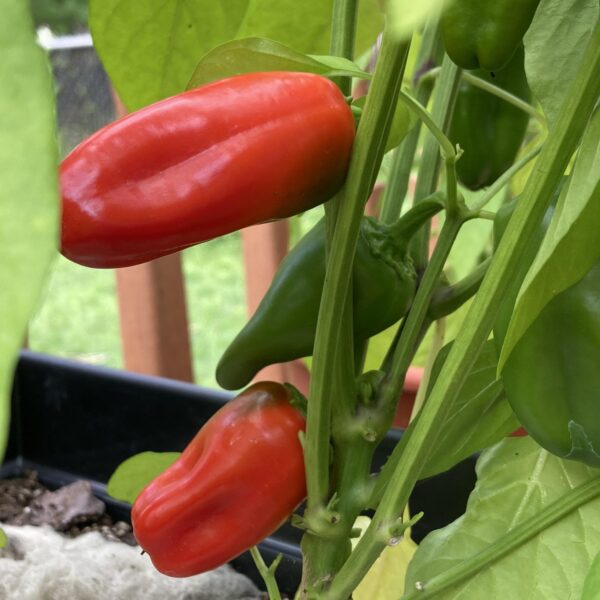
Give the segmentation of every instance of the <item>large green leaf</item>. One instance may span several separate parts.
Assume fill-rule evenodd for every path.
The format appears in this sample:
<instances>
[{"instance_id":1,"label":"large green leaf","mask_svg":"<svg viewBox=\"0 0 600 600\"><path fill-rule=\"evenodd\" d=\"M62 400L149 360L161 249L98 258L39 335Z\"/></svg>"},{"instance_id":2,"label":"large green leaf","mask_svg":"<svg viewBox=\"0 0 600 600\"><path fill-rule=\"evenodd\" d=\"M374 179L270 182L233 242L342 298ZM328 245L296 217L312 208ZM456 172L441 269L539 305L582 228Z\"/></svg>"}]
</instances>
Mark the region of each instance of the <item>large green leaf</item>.
<instances>
[{"instance_id":1,"label":"large green leaf","mask_svg":"<svg viewBox=\"0 0 600 600\"><path fill-rule=\"evenodd\" d=\"M585 580L583 592L580 600L600 600L600 551L594 560Z\"/></svg>"},{"instance_id":2,"label":"large green leaf","mask_svg":"<svg viewBox=\"0 0 600 600\"><path fill-rule=\"evenodd\" d=\"M135 455L127 459L120 464L111 476L107 485L107 493L114 498L133 504L138 495L146 485L175 462L180 455L180 452L155 452L147 451Z\"/></svg>"},{"instance_id":3,"label":"large green leaf","mask_svg":"<svg viewBox=\"0 0 600 600\"><path fill-rule=\"evenodd\" d=\"M411 589L418 581L427 588L427 580L477 554L513 527L531 516L572 489L599 475L597 470L578 463L557 458L542 449L530 438L510 438L482 454L477 465L478 482L469 499L466 514L446 527L433 532L424 539L409 567L406 588ZM600 549L600 497L582 506L511 553L467 580L434 596L440 600L470 600L482 598L496 599L561 600L580 598L583 582L593 559Z\"/></svg>"},{"instance_id":4,"label":"large green leaf","mask_svg":"<svg viewBox=\"0 0 600 600\"><path fill-rule=\"evenodd\" d=\"M57 245L58 215L58 191L57 174L58 154L55 127L54 97L51 76L45 54L36 44L28 3L24 0L0 0L0 166L0 245L1 249L0 277L0 461L4 452L9 421L9 396L15 359L23 341L28 321L37 301L49 263Z\"/></svg>"},{"instance_id":5,"label":"large green leaf","mask_svg":"<svg viewBox=\"0 0 600 600\"><path fill-rule=\"evenodd\" d=\"M521 287L503 347L500 362L500 369L504 365L515 345L540 314L545 306L556 296L582 279L600 257L600 151L600 109L596 109L583 138L574 169L568 181L568 187L561 195L547 232L537 255Z\"/></svg>"},{"instance_id":6,"label":"large green leaf","mask_svg":"<svg viewBox=\"0 0 600 600\"><path fill-rule=\"evenodd\" d=\"M8 540L4 531L0 528L0 549L4 548L8 543Z\"/></svg>"},{"instance_id":7,"label":"large green leaf","mask_svg":"<svg viewBox=\"0 0 600 600\"><path fill-rule=\"evenodd\" d=\"M493 341L489 340L471 370L461 390L459 399L452 407L450 414L422 472L422 476L427 477L444 471L476 452L494 444L518 428L519 424L506 398L501 382L496 379L497 359ZM428 390L432 390L452 346L450 342L439 352L433 367Z\"/></svg>"},{"instance_id":8,"label":"large green leaf","mask_svg":"<svg viewBox=\"0 0 600 600\"><path fill-rule=\"evenodd\" d=\"M184 90L200 58L213 48L230 40L249 37L264 37L284 43L300 53L323 54L327 52L333 0L229 0L222 2L206 0L90 0L90 25L95 45L110 76L122 100L129 109L133 110ZM362 0L359 5L357 52L364 51L375 39L382 26L382 16L377 0Z\"/></svg>"},{"instance_id":9,"label":"large green leaf","mask_svg":"<svg viewBox=\"0 0 600 600\"><path fill-rule=\"evenodd\" d=\"M551 127L556 119L561 103L570 89L588 42L589 37L599 14L599 4L597 0L541 0L531 25L524 38L525 52L525 68L528 82L534 94L540 103Z\"/></svg>"}]
</instances>

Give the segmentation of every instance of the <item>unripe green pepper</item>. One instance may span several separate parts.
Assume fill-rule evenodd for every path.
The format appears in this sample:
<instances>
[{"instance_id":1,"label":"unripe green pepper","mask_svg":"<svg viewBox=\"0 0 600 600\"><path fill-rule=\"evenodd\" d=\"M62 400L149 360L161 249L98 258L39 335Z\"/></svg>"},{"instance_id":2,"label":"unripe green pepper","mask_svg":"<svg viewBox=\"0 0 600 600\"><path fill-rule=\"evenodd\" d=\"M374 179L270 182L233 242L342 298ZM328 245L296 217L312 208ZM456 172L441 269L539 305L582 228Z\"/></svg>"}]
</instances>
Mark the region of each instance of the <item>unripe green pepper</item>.
<instances>
[{"instance_id":1,"label":"unripe green pepper","mask_svg":"<svg viewBox=\"0 0 600 600\"><path fill-rule=\"evenodd\" d=\"M600 262L598 262L580 282L557 295L548 303L511 352L502 371L502 380L509 401L518 418L531 436L542 446L554 454L600 467L600 288Z\"/></svg>"},{"instance_id":2,"label":"unripe green pepper","mask_svg":"<svg viewBox=\"0 0 600 600\"><path fill-rule=\"evenodd\" d=\"M325 275L325 224L323 219L294 247L281 264L267 292L255 313L227 349L219 362L216 372L216 380L224 389L237 389L243 387L265 366L312 355L320 302ZM357 341L365 340L395 323L406 313L415 293L417 277L413 263L407 251L408 242L416 230L444 206L440 199L430 199L422 201L392 225L386 225L368 217L363 218L353 268L353 288L354 336Z\"/></svg>"},{"instance_id":3,"label":"unripe green pepper","mask_svg":"<svg viewBox=\"0 0 600 600\"><path fill-rule=\"evenodd\" d=\"M530 25L540 0L454 0L445 10L442 17L442 33L447 54L459 66L464 69L482 69L493 71L501 69L508 63Z\"/></svg>"},{"instance_id":4,"label":"unripe green pepper","mask_svg":"<svg viewBox=\"0 0 600 600\"><path fill-rule=\"evenodd\" d=\"M491 184L507 169L513 164L525 135L530 115L513 105L463 80L457 98L449 134L451 142L458 143L464 153L456 164L457 175L461 183L470 189L476 190ZM524 65L524 52L521 46L506 67L493 75L484 71L478 71L473 74L497 86L526 101L532 98L525 74Z\"/></svg>"},{"instance_id":5,"label":"unripe green pepper","mask_svg":"<svg viewBox=\"0 0 600 600\"><path fill-rule=\"evenodd\" d=\"M508 358L501 375L507 398L520 421L531 436L542 446L554 454L600 467L600 428L598 392L600 387L600 273L599 261L581 281L554 297L545 307L517 343ZM518 290L516 285L504 302L494 329L494 336L499 353L507 330ZM551 218L553 207L549 208L542 224L532 238L528 260L524 261L524 271L532 260ZM512 203L499 211L494 225L495 237L500 238L516 205Z\"/></svg>"}]
</instances>

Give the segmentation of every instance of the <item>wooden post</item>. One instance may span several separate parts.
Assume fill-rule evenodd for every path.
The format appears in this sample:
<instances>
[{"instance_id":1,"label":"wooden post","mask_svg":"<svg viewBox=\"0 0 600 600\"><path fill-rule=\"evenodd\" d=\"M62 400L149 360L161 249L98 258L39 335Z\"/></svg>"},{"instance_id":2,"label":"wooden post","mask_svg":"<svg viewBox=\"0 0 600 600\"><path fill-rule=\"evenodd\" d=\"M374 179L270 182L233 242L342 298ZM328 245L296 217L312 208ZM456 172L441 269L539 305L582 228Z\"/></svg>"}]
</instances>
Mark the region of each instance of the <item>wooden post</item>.
<instances>
[{"instance_id":1,"label":"wooden post","mask_svg":"<svg viewBox=\"0 0 600 600\"><path fill-rule=\"evenodd\" d=\"M182 269L180 255L174 254L146 263L116 270L117 286L124 365L127 370L150 375L155 375L188 381L193 381L193 375Z\"/></svg>"},{"instance_id":2,"label":"wooden post","mask_svg":"<svg viewBox=\"0 0 600 600\"><path fill-rule=\"evenodd\" d=\"M115 270L116 275L124 366L127 370L150 375L154 375L189 381L193 381L193 374L183 275L180 254L176 253L144 264ZM119 118L128 112L114 93L116 114Z\"/></svg>"}]
</instances>

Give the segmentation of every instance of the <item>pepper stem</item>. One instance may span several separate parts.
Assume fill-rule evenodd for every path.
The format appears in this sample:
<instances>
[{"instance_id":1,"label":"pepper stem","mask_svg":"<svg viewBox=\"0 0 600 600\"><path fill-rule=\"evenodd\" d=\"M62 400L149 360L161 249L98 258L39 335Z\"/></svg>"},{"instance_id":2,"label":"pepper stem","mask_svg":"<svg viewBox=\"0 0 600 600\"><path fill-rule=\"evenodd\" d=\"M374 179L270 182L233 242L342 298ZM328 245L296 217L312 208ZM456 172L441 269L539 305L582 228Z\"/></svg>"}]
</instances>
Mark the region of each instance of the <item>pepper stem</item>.
<instances>
[{"instance_id":1,"label":"pepper stem","mask_svg":"<svg viewBox=\"0 0 600 600\"><path fill-rule=\"evenodd\" d=\"M270 600L281 600L281 596L275 577L275 572L283 557L282 553L277 555L277 556L270 566L267 566L258 549L259 548L255 546L250 549L251 555L259 572L265 583L268 595Z\"/></svg>"},{"instance_id":2,"label":"pepper stem","mask_svg":"<svg viewBox=\"0 0 600 600\"><path fill-rule=\"evenodd\" d=\"M390 226L390 234L395 237L400 237L408 240L431 218L444 209L445 205L444 200L446 195L442 192L437 192L415 205Z\"/></svg>"}]
</instances>

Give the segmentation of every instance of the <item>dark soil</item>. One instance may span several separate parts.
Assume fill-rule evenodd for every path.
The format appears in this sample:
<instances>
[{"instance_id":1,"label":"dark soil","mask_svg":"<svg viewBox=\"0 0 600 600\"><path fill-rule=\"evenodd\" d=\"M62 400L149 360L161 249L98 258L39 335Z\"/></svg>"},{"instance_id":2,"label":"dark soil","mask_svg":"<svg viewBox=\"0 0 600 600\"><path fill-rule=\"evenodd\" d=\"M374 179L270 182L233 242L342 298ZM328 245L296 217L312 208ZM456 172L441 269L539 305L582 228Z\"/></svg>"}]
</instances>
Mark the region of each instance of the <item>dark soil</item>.
<instances>
[{"instance_id":1,"label":"dark soil","mask_svg":"<svg viewBox=\"0 0 600 600\"><path fill-rule=\"evenodd\" d=\"M0 523L19 525L48 525L69 537L75 537L91 531L98 531L108 540L119 541L132 545L136 544L130 525L122 521L115 522L106 512L104 502L93 496L90 484L85 481L77 481L52 492L39 482L35 472L27 472L24 477L4 480L0 480Z\"/></svg>"}]
</instances>

